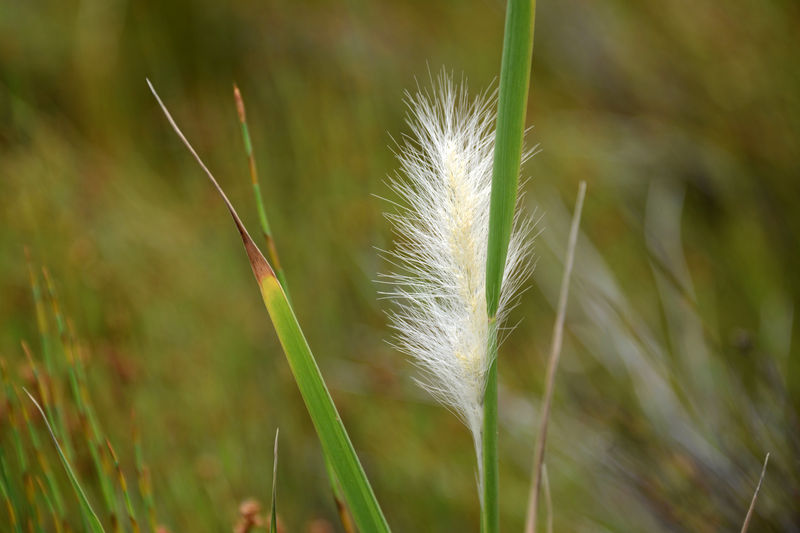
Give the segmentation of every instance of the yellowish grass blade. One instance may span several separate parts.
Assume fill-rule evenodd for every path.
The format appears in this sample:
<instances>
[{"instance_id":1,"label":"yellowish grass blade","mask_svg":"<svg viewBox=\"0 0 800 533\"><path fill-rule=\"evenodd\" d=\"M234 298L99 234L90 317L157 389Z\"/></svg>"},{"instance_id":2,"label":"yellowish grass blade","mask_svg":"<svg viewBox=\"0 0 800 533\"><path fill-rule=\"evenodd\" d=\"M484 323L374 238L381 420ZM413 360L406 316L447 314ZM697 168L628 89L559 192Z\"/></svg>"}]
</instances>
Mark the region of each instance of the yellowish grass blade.
<instances>
[{"instance_id":1,"label":"yellowish grass blade","mask_svg":"<svg viewBox=\"0 0 800 533\"><path fill-rule=\"evenodd\" d=\"M350 440L291 306L282 287L273 270L250 236L223 190L181 131L149 81L146 81L171 126L204 171L226 205L240 235L264 302L321 443L324 452L341 483L344 494L357 526L361 531L381 533L389 531L389 527Z\"/></svg>"}]
</instances>

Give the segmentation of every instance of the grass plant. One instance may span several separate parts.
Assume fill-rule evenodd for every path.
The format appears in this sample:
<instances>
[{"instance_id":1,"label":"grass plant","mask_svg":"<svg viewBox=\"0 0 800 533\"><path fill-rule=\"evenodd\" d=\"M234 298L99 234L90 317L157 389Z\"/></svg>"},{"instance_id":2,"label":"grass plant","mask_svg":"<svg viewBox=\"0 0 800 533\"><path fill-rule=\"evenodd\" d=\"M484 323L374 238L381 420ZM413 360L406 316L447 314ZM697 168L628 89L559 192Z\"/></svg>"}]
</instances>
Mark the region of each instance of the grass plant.
<instances>
[{"instance_id":1,"label":"grass plant","mask_svg":"<svg viewBox=\"0 0 800 533\"><path fill-rule=\"evenodd\" d=\"M798 365L795 352L798 254L795 171L800 91L792 69L799 12L783 5L732 0L723 14L713 2L699 3L689 17L680 2L666 2L657 9L581 2L540 4L536 96L528 105L536 1L508 0L498 90L471 100L460 84L439 85L411 97L410 145L401 139L395 252L409 260L387 279L399 286L398 345L418 363L418 379L465 422L473 439L404 380L401 358L382 342L386 327L369 280L381 266L372 246L391 240L370 193L392 163L385 132L402 130L398 91L425 63L454 65L480 87L496 74L503 13L457 3L278 3L265 6L196 2L192 6L150 5L81 9L72 26L68 7L10 2L0 18L6 94L0 136L1 212L0 303L0 530L18 533L162 533L159 517L181 531L228 528L241 498L236 531L328 531L338 512L345 533L389 530L383 511L397 530L444 531L518 529L533 531L793 531L800 522L797 506ZM232 174L243 141L258 229L251 237L213 176L208 174L234 218L278 341L264 335L250 280L236 274L236 254L220 253L231 240L208 214L205 192L154 128L156 109L133 78L152 71L188 103L179 110L218 175ZM527 261L517 239L523 187L545 213L533 292L508 319L524 316L524 326L506 339L510 272ZM520 187L525 123L535 122L547 151L536 159L536 180ZM252 91L249 126L241 92L233 86L238 122L216 102L245 71ZM27 241L41 257L58 257L53 273L17 256ZM282 430L281 479L277 478L278 434L271 465L265 452L277 419ZM408 169L447 185L428 197L424 180L407 180ZM308 344L331 354L322 364L332 397ZM470 466L474 442L479 496L476 503ZM580 227L587 174L593 191ZM377 500L358 457L375 473ZM270 357L284 348L289 366ZM141 417L114 416L135 406ZM578 186L573 209L562 206Z\"/></svg>"},{"instance_id":2,"label":"grass plant","mask_svg":"<svg viewBox=\"0 0 800 533\"><path fill-rule=\"evenodd\" d=\"M390 530L345 429L287 297L273 270L248 233L235 210L215 178L202 161L181 131L148 80L148 85L173 129L202 168L226 205L240 235L264 302L322 445L323 451L330 462L338 478L357 527L362 530L380 532Z\"/></svg>"}]
</instances>

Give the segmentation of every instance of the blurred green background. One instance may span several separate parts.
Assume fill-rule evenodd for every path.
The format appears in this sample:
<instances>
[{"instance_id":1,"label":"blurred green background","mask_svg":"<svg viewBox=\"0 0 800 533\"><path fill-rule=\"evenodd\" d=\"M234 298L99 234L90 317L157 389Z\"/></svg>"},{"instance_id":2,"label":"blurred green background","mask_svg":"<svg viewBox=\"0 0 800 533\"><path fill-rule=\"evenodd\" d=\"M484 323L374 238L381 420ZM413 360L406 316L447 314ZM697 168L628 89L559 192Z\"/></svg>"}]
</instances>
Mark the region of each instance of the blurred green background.
<instances>
[{"instance_id":1,"label":"blurred green background","mask_svg":"<svg viewBox=\"0 0 800 533\"><path fill-rule=\"evenodd\" d=\"M39 347L22 246L30 245L35 261L49 266L78 333L90 352L89 377L99 415L126 468L131 468L130 411L136 410L153 474L159 521L175 532L230 530L245 497L269 500L274 432L280 426L279 513L290 532L338 526L318 443L259 296L237 234L209 183L170 130L144 83L148 76L253 231L258 226L231 88L238 82L245 100L266 203L297 313L390 523L396 531L476 531L479 517L472 445L466 428L412 384L413 367L387 344L386 302L378 299L377 273L388 268L375 249L391 247L384 178L396 170L391 139L405 133L403 91L429 86L429 74L444 68L466 78L475 93L494 83L499 69L505 3L498 1L212 1L38 0L0 3L0 352L15 373L25 374L19 342L24 339ZM501 349L501 512L505 530L522 529L537 416L568 220L579 179L589 184L549 443L555 531L739 531L765 452L773 452L752 531L800 531L800 436L794 312L800 265L800 4L787 0L682 1L644 2L568 0L538 2L527 141L543 149L526 166L526 208L541 215L537 270L511 321L520 324ZM94 498L91 467L78 467Z\"/></svg>"}]
</instances>

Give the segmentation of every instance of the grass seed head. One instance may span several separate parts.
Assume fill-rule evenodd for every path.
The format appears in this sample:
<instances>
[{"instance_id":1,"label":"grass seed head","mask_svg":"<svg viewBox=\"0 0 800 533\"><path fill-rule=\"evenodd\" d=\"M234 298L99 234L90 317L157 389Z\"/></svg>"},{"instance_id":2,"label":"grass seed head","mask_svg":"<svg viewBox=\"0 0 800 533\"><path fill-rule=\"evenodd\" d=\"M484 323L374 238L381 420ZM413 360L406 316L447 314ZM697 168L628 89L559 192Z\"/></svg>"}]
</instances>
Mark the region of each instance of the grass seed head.
<instances>
[{"instance_id":1,"label":"grass seed head","mask_svg":"<svg viewBox=\"0 0 800 533\"><path fill-rule=\"evenodd\" d=\"M495 93L485 92L474 99L469 99L465 84L455 84L444 72L438 79L432 92L423 91L407 96L410 134L402 139L396 151L402 169L389 183L401 200L396 211L387 215L398 235L394 248L387 256L395 270L381 278L392 287L386 292L397 304L390 316L398 349L410 355L422 372L421 385L458 415L472 432L476 447L480 451L483 398L487 372L491 362L488 349L489 333L486 298L486 263L494 145ZM529 273L531 218L517 214L510 243L497 319L500 324L512 305L517 289Z\"/></svg>"}]
</instances>

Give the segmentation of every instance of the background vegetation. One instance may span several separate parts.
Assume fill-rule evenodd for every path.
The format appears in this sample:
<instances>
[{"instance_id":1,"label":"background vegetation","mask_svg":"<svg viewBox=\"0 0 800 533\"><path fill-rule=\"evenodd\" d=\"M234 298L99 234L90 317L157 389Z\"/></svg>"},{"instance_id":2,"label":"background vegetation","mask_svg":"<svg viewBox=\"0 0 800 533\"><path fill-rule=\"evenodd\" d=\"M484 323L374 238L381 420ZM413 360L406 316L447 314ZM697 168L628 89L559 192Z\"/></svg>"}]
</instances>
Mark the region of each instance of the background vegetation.
<instances>
[{"instance_id":1,"label":"background vegetation","mask_svg":"<svg viewBox=\"0 0 800 533\"><path fill-rule=\"evenodd\" d=\"M17 380L29 374L19 343L23 339L40 350L22 245L30 245L36 262L48 265L88 356L86 373L98 415L127 471L134 472L129 412L135 409L153 479L158 519L175 531L228 530L236 521L238 503L248 497L269 500L274 430L280 426L279 510L290 531L337 524L320 449L224 207L161 117L143 79L152 80L253 231L258 227L232 93L234 80L242 88L271 223L298 315L390 524L398 531L470 531L479 524L472 445L466 428L413 385L409 362L390 348L375 273L386 269L375 250L390 243L383 178L395 169L390 136L403 134L403 95L444 65L481 90L498 76L505 4L497 1L403 2L131 2L3 2L0 12L0 352ZM737 531L767 451L773 452L752 531L798 531L800 486L795 305L800 264L800 77L796 52L800 10L794 2L750 0L642 3L569 1L538 3L527 141L543 149L526 167L526 202L543 214L533 286L513 315L521 324L500 350L501 519L506 530L522 528L534 435L570 206L580 178L589 183L548 449L556 531ZM99 494L88 462L75 468L95 502Z\"/></svg>"}]
</instances>

